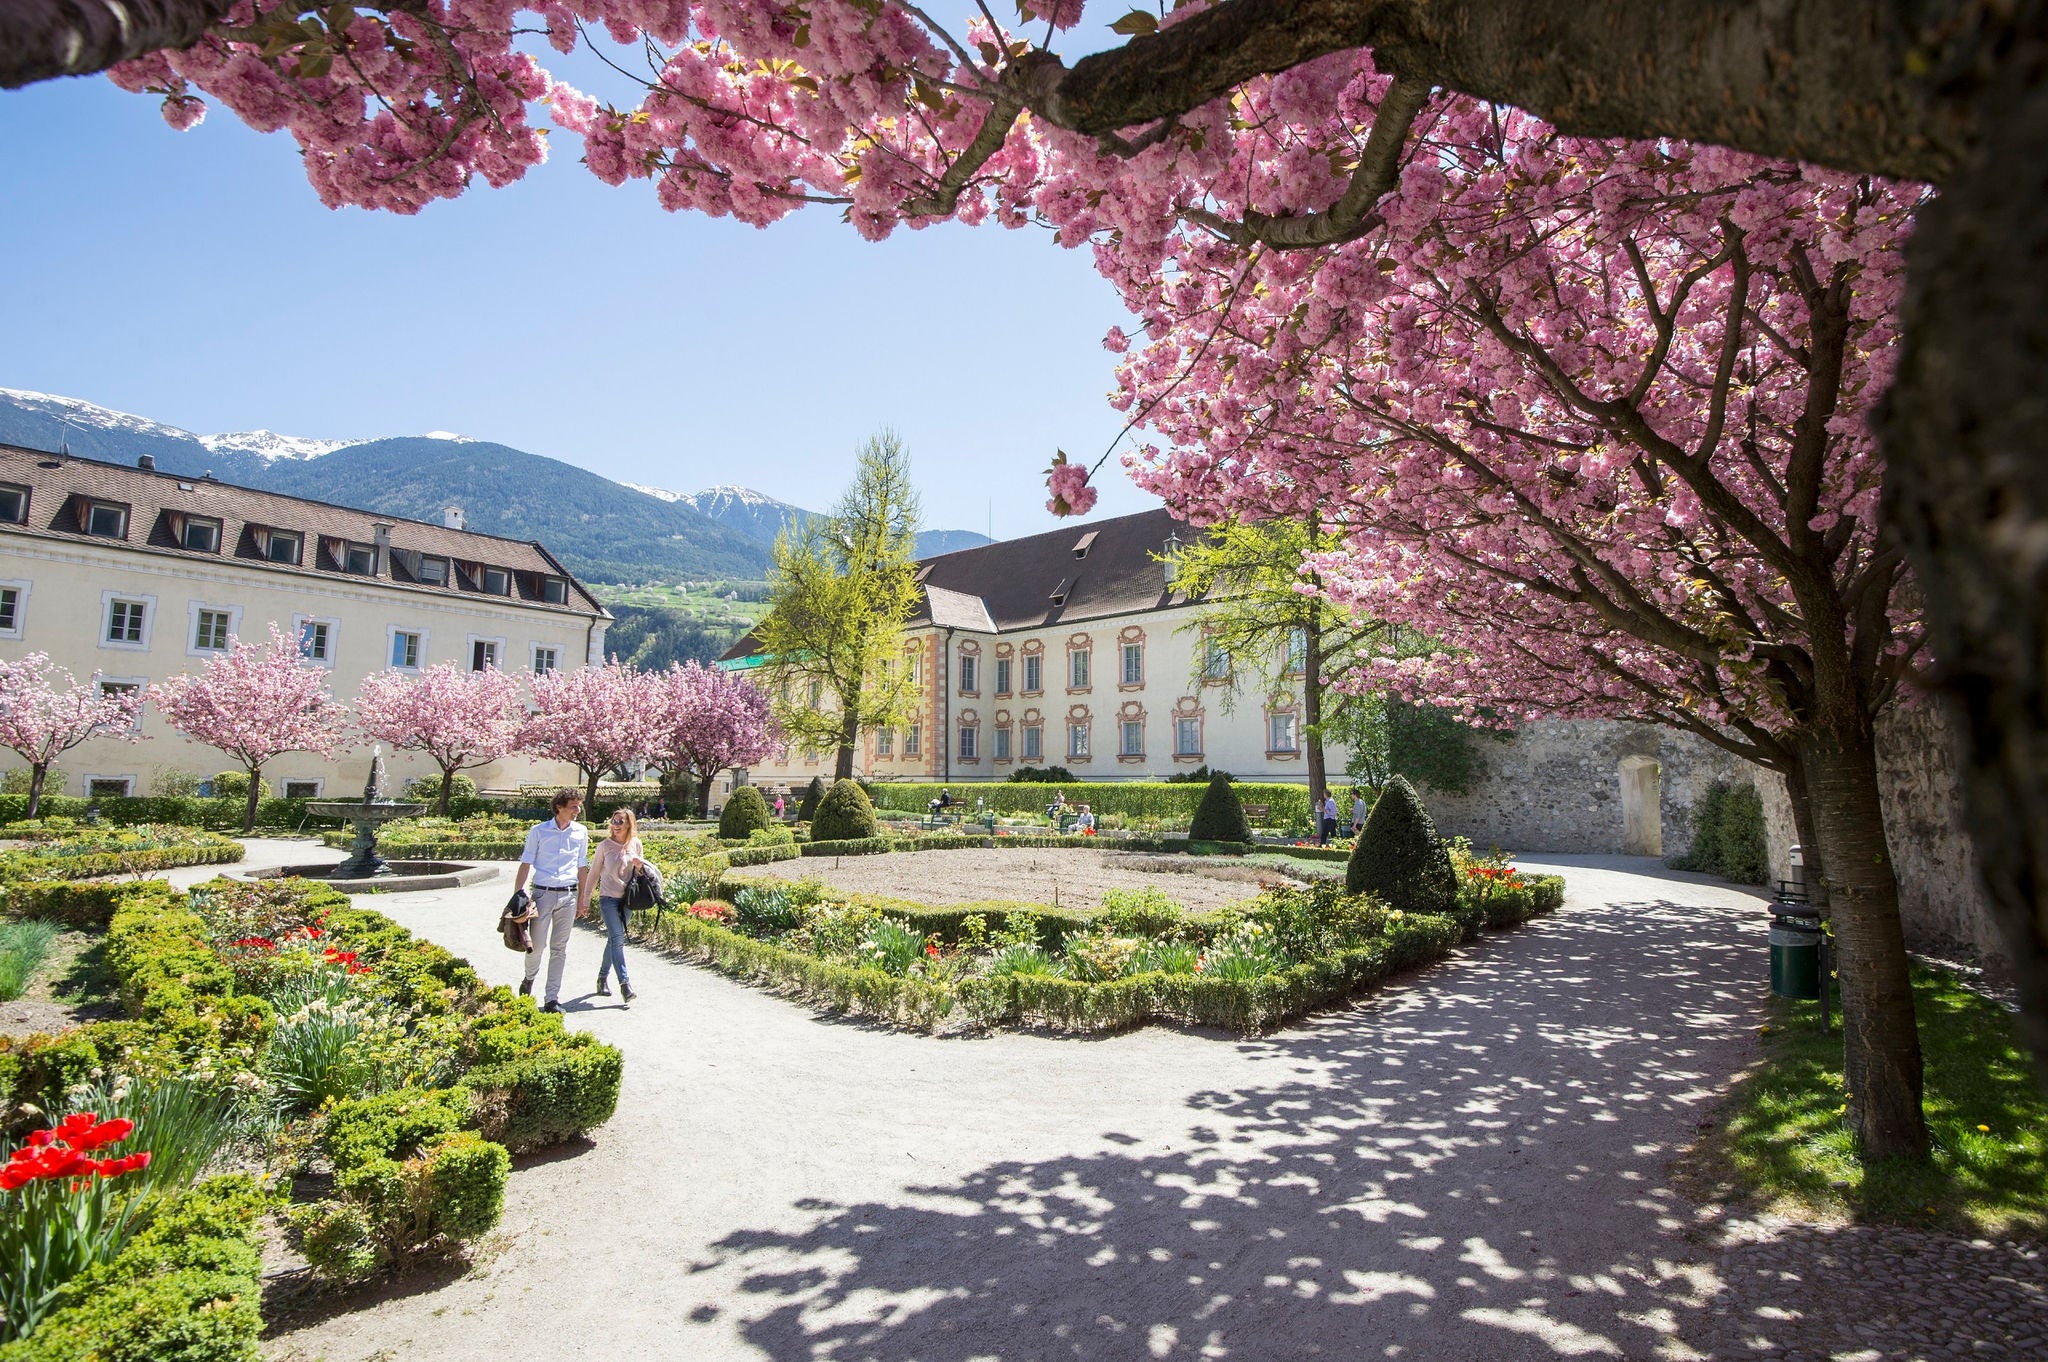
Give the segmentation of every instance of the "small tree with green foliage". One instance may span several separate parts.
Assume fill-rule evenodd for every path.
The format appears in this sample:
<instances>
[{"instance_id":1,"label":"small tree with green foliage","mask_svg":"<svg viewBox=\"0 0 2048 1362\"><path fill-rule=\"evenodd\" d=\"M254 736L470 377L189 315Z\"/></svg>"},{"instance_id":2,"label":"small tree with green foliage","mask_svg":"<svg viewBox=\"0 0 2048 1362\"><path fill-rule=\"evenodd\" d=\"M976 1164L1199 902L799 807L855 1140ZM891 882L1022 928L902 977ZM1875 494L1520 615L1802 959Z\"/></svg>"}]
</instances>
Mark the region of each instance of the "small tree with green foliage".
<instances>
[{"instance_id":1,"label":"small tree with green foliage","mask_svg":"<svg viewBox=\"0 0 2048 1362\"><path fill-rule=\"evenodd\" d=\"M879 836L880 826L873 805L865 791L853 779L841 779L834 782L821 799L812 822L811 840L815 842L864 839Z\"/></svg>"},{"instance_id":2,"label":"small tree with green foliage","mask_svg":"<svg viewBox=\"0 0 2048 1362\"><path fill-rule=\"evenodd\" d=\"M813 821L825 792L825 786L821 777L814 776L807 787L798 806L796 817L797 821L807 823Z\"/></svg>"},{"instance_id":3,"label":"small tree with green foliage","mask_svg":"<svg viewBox=\"0 0 2048 1362\"><path fill-rule=\"evenodd\" d=\"M1413 913L1450 914L1457 899L1457 877L1447 849L1413 786L1403 776L1390 777L1355 843L1346 871L1346 888L1351 894L1371 893L1395 909Z\"/></svg>"},{"instance_id":4,"label":"small tree with green foliage","mask_svg":"<svg viewBox=\"0 0 2048 1362\"><path fill-rule=\"evenodd\" d=\"M1672 868L1713 874L1738 883L1765 885L1769 879L1769 862L1762 801L1753 785L1716 781L1705 791L1692 813L1692 842L1689 851L1671 860Z\"/></svg>"},{"instance_id":5,"label":"small tree with green foliage","mask_svg":"<svg viewBox=\"0 0 2048 1362\"><path fill-rule=\"evenodd\" d=\"M774 817L761 791L753 785L742 785L732 791L721 812L718 836L726 839L745 840L754 831L774 826Z\"/></svg>"},{"instance_id":6,"label":"small tree with green foliage","mask_svg":"<svg viewBox=\"0 0 2048 1362\"><path fill-rule=\"evenodd\" d=\"M1189 835L1191 840L1248 843L1253 840L1253 834L1243 806L1227 774L1218 772L1211 777L1207 788L1193 815Z\"/></svg>"}]
</instances>

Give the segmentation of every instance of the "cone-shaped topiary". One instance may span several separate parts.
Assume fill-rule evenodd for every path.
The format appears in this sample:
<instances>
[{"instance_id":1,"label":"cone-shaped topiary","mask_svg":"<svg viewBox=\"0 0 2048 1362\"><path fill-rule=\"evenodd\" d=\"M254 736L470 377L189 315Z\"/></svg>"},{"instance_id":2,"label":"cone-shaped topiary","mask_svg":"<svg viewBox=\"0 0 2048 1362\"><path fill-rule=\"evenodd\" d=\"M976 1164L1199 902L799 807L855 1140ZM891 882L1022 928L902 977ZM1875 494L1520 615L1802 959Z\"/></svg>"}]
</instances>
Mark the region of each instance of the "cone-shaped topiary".
<instances>
[{"instance_id":1,"label":"cone-shaped topiary","mask_svg":"<svg viewBox=\"0 0 2048 1362\"><path fill-rule=\"evenodd\" d=\"M825 792L825 787L821 777L814 776L807 788L799 804L796 814L797 821L810 823L816 816L817 810Z\"/></svg>"},{"instance_id":2,"label":"cone-shaped topiary","mask_svg":"<svg viewBox=\"0 0 2048 1362\"><path fill-rule=\"evenodd\" d=\"M834 782L821 799L811 825L811 841L816 842L871 838L880 835L880 827L872 804L864 790L853 779L842 779Z\"/></svg>"},{"instance_id":3,"label":"cone-shaped topiary","mask_svg":"<svg viewBox=\"0 0 2048 1362\"><path fill-rule=\"evenodd\" d=\"M1227 775L1219 772L1211 777L1207 788L1193 815L1189 835L1191 840L1251 843L1253 835L1242 804Z\"/></svg>"},{"instance_id":4,"label":"cone-shaped topiary","mask_svg":"<svg viewBox=\"0 0 2048 1362\"><path fill-rule=\"evenodd\" d=\"M1449 914L1457 899L1457 878L1450 857L1417 793L1405 778L1396 775L1387 782L1355 843L1345 874L1348 893L1371 893L1403 912Z\"/></svg>"},{"instance_id":5,"label":"cone-shaped topiary","mask_svg":"<svg viewBox=\"0 0 2048 1362\"><path fill-rule=\"evenodd\" d=\"M752 785L742 785L735 789L725 803L719 822L719 837L730 839L747 839L754 830L771 828L775 822L772 812L760 790Z\"/></svg>"}]
</instances>

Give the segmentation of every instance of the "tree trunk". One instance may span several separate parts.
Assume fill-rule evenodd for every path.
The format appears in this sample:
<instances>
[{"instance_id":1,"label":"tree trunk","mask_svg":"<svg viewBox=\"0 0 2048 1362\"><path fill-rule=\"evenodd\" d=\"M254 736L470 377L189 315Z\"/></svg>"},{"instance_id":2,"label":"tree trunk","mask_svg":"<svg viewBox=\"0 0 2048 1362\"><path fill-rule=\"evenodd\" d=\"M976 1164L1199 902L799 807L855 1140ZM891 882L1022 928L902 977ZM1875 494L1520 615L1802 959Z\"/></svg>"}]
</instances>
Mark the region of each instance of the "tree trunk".
<instances>
[{"instance_id":1,"label":"tree trunk","mask_svg":"<svg viewBox=\"0 0 2048 1362\"><path fill-rule=\"evenodd\" d=\"M584 795L584 809L586 818L595 818L598 786L602 768L585 768L586 784Z\"/></svg>"},{"instance_id":2,"label":"tree trunk","mask_svg":"<svg viewBox=\"0 0 2048 1362\"><path fill-rule=\"evenodd\" d=\"M1799 751L1815 827L1825 858L1830 919L1833 927L1844 1028L1844 1081L1848 1120L1866 1162L1884 1159L1926 1160L1928 1143L1922 1108L1922 1067L1894 873L1878 793L1874 732L1866 717L1832 729L1813 728L1801 736Z\"/></svg>"},{"instance_id":3,"label":"tree trunk","mask_svg":"<svg viewBox=\"0 0 2048 1362\"><path fill-rule=\"evenodd\" d=\"M842 721L840 742L835 760L835 780L850 779L854 774L854 752L858 734L857 695L851 703L843 696L841 702Z\"/></svg>"},{"instance_id":4,"label":"tree trunk","mask_svg":"<svg viewBox=\"0 0 2048 1362\"><path fill-rule=\"evenodd\" d=\"M30 786L25 817L29 819L37 818L50 763L44 762L30 765Z\"/></svg>"},{"instance_id":5,"label":"tree trunk","mask_svg":"<svg viewBox=\"0 0 2048 1362\"><path fill-rule=\"evenodd\" d=\"M2048 89L2042 81L2043 44L2018 44L2005 74L1985 94L1984 144L1922 213L1908 246L1909 285L1903 313L1905 344L1880 428L1887 462L1886 515L1905 543L1922 592L1936 683L1964 739L1960 756L1967 819L1992 905L2009 945L2037 1071L2048 1082L2048 676L2048 330Z\"/></svg>"},{"instance_id":6,"label":"tree trunk","mask_svg":"<svg viewBox=\"0 0 2048 1362\"><path fill-rule=\"evenodd\" d=\"M445 818L449 812L455 769L445 764L442 767L442 782L437 803L437 813Z\"/></svg>"},{"instance_id":7,"label":"tree trunk","mask_svg":"<svg viewBox=\"0 0 2048 1362\"><path fill-rule=\"evenodd\" d=\"M1825 864L1814 816L1813 802L1807 787L1803 767L1783 773L1802 857L1803 878L1810 904L1826 916L1828 901L1824 868Z\"/></svg>"},{"instance_id":8,"label":"tree trunk","mask_svg":"<svg viewBox=\"0 0 2048 1362\"><path fill-rule=\"evenodd\" d=\"M708 774L698 774L692 767L692 776L696 784L696 796L699 819L709 819L709 798L710 778Z\"/></svg>"},{"instance_id":9,"label":"tree trunk","mask_svg":"<svg viewBox=\"0 0 2048 1362\"><path fill-rule=\"evenodd\" d=\"M0 87L14 87L59 76L91 73L154 50L184 48L199 39L208 27L226 18L234 0L123 0L119 5L102 0L10 0L0 8Z\"/></svg>"},{"instance_id":10,"label":"tree trunk","mask_svg":"<svg viewBox=\"0 0 2048 1362\"><path fill-rule=\"evenodd\" d=\"M261 766L248 767L249 779L249 786L245 811L244 836L253 833L256 823L262 789Z\"/></svg>"},{"instance_id":11,"label":"tree trunk","mask_svg":"<svg viewBox=\"0 0 2048 1362\"><path fill-rule=\"evenodd\" d=\"M1323 700L1322 653L1320 634L1320 610L1312 612L1310 623L1305 627L1304 674L1304 738L1306 745L1308 785L1314 811L1317 839L1321 840L1322 801L1328 792L1325 748L1322 729Z\"/></svg>"}]
</instances>

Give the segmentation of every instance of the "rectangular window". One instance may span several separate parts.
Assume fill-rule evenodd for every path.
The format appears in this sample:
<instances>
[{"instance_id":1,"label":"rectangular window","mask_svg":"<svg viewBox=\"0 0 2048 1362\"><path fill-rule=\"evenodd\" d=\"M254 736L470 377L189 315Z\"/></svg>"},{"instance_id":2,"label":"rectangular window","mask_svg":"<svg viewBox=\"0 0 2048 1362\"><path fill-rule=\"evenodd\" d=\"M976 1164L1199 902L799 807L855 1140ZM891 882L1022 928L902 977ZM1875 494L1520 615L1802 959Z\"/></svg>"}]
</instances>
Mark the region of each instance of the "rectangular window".
<instances>
[{"instance_id":1,"label":"rectangular window","mask_svg":"<svg viewBox=\"0 0 2048 1362\"><path fill-rule=\"evenodd\" d=\"M447 559L435 557L422 557L419 561L417 580L423 583L438 586L447 584Z\"/></svg>"},{"instance_id":2,"label":"rectangular window","mask_svg":"<svg viewBox=\"0 0 2048 1362\"><path fill-rule=\"evenodd\" d=\"M301 622L299 630L299 649L301 657L305 660L324 663L331 661L332 626L329 622L309 620Z\"/></svg>"},{"instance_id":3,"label":"rectangular window","mask_svg":"<svg viewBox=\"0 0 2048 1362\"><path fill-rule=\"evenodd\" d=\"M959 756L964 760L977 760L977 728L963 725L958 729L959 743Z\"/></svg>"},{"instance_id":4,"label":"rectangular window","mask_svg":"<svg viewBox=\"0 0 2048 1362\"><path fill-rule=\"evenodd\" d=\"M1143 647L1141 643L1126 643L1121 646L1122 684L1129 686L1141 685L1143 681Z\"/></svg>"},{"instance_id":5,"label":"rectangular window","mask_svg":"<svg viewBox=\"0 0 2048 1362\"><path fill-rule=\"evenodd\" d=\"M904 660L906 677L910 686L914 688L921 688L921 654L915 653L907 653Z\"/></svg>"},{"instance_id":6,"label":"rectangular window","mask_svg":"<svg viewBox=\"0 0 2048 1362\"><path fill-rule=\"evenodd\" d=\"M127 533L128 507L119 504L94 502L89 505L86 522L86 532L91 535L114 538L125 538Z\"/></svg>"},{"instance_id":7,"label":"rectangular window","mask_svg":"<svg viewBox=\"0 0 2048 1362\"><path fill-rule=\"evenodd\" d=\"M6 587L0 589L0 633L18 634L20 627L20 604L21 594L18 588Z\"/></svg>"},{"instance_id":8,"label":"rectangular window","mask_svg":"<svg viewBox=\"0 0 2048 1362\"><path fill-rule=\"evenodd\" d=\"M1022 738L1022 755L1024 760L1035 761L1042 759L1042 726L1035 724L1023 726L1021 730Z\"/></svg>"},{"instance_id":9,"label":"rectangular window","mask_svg":"<svg viewBox=\"0 0 2048 1362\"><path fill-rule=\"evenodd\" d=\"M142 688L143 683L135 681L101 679L98 683L99 694L106 697L128 696L138 693ZM133 733L139 731L141 722L141 710L138 705L131 720L126 726L104 725L99 731Z\"/></svg>"},{"instance_id":10,"label":"rectangular window","mask_svg":"<svg viewBox=\"0 0 2048 1362\"><path fill-rule=\"evenodd\" d=\"M11 523L26 523L29 493L28 487L14 485L0 485L0 522Z\"/></svg>"},{"instance_id":11,"label":"rectangular window","mask_svg":"<svg viewBox=\"0 0 2048 1362\"><path fill-rule=\"evenodd\" d=\"M553 577L542 578L541 591L542 599L549 603L564 604L567 599L567 584L564 579Z\"/></svg>"},{"instance_id":12,"label":"rectangular window","mask_svg":"<svg viewBox=\"0 0 2048 1362\"><path fill-rule=\"evenodd\" d=\"M1203 669L1203 679L1211 681L1227 681L1231 674L1231 660L1228 652L1220 639L1211 637L1204 640Z\"/></svg>"},{"instance_id":13,"label":"rectangular window","mask_svg":"<svg viewBox=\"0 0 2048 1362\"><path fill-rule=\"evenodd\" d=\"M1269 752L1288 753L1297 751L1296 716L1291 713L1274 713L1269 715Z\"/></svg>"},{"instance_id":14,"label":"rectangular window","mask_svg":"<svg viewBox=\"0 0 2048 1362\"><path fill-rule=\"evenodd\" d=\"M1190 717L1181 717L1176 720L1176 756L1194 756L1201 754L1200 720Z\"/></svg>"},{"instance_id":15,"label":"rectangular window","mask_svg":"<svg viewBox=\"0 0 2048 1362\"><path fill-rule=\"evenodd\" d=\"M421 635L417 632L395 631L392 636L391 665L396 668L416 669L420 664Z\"/></svg>"},{"instance_id":16,"label":"rectangular window","mask_svg":"<svg viewBox=\"0 0 2048 1362\"><path fill-rule=\"evenodd\" d=\"M1069 735L1068 754L1069 758L1083 758L1089 756L1090 725L1087 721L1069 723Z\"/></svg>"},{"instance_id":17,"label":"rectangular window","mask_svg":"<svg viewBox=\"0 0 2048 1362\"><path fill-rule=\"evenodd\" d=\"M1123 720L1120 725L1121 733L1120 756L1141 756L1143 752L1143 722L1136 720Z\"/></svg>"},{"instance_id":18,"label":"rectangular window","mask_svg":"<svg viewBox=\"0 0 2048 1362\"><path fill-rule=\"evenodd\" d=\"M998 726L993 731L993 759L997 761L1007 761L1011 759L1011 729L1006 726Z\"/></svg>"},{"instance_id":19,"label":"rectangular window","mask_svg":"<svg viewBox=\"0 0 2048 1362\"><path fill-rule=\"evenodd\" d=\"M535 674L550 672L558 669L558 650L553 648L535 647L532 668Z\"/></svg>"},{"instance_id":20,"label":"rectangular window","mask_svg":"<svg viewBox=\"0 0 2048 1362\"><path fill-rule=\"evenodd\" d=\"M1012 660L1008 658L997 658L995 662L995 677L994 693L998 696L1006 696L1011 694Z\"/></svg>"},{"instance_id":21,"label":"rectangular window","mask_svg":"<svg viewBox=\"0 0 2048 1362\"><path fill-rule=\"evenodd\" d=\"M218 552L221 540L221 522L216 519L191 517L185 520L182 538L182 546L189 551L211 553Z\"/></svg>"},{"instance_id":22,"label":"rectangular window","mask_svg":"<svg viewBox=\"0 0 2048 1362\"><path fill-rule=\"evenodd\" d=\"M1024 658L1024 678L1023 691L1027 694L1036 694L1042 690L1042 656L1037 654L1027 654Z\"/></svg>"},{"instance_id":23,"label":"rectangular window","mask_svg":"<svg viewBox=\"0 0 2048 1362\"><path fill-rule=\"evenodd\" d=\"M1307 636L1305 627L1290 628L1287 634L1284 667L1285 675L1299 675L1305 671L1307 655Z\"/></svg>"},{"instance_id":24,"label":"rectangular window","mask_svg":"<svg viewBox=\"0 0 2048 1362\"><path fill-rule=\"evenodd\" d=\"M343 569L350 574L367 576L374 575L376 566L376 555L374 545L347 543L344 548L342 556Z\"/></svg>"},{"instance_id":25,"label":"rectangular window","mask_svg":"<svg viewBox=\"0 0 2048 1362\"><path fill-rule=\"evenodd\" d=\"M493 640L475 640L472 644L471 671L480 671L498 666L499 662L499 644Z\"/></svg>"},{"instance_id":26,"label":"rectangular window","mask_svg":"<svg viewBox=\"0 0 2048 1362\"><path fill-rule=\"evenodd\" d=\"M268 532L266 556L270 562L295 565L301 561L301 536L273 530Z\"/></svg>"},{"instance_id":27,"label":"rectangular window","mask_svg":"<svg viewBox=\"0 0 2048 1362\"><path fill-rule=\"evenodd\" d=\"M893 730L886 728L877 729L875 749L878 756L892 756L894 749L894 737Z\"/></svg>"},{"instance_id":28,"label":"rectangular window","mask_svg":"<svg viewBox=\"0 0 2048 1362\"><path fill-rule=\"evenodd\" d=\"M196 613L193 645L194 650L218 651L227 649L231 626L231 615L229 611L201 609Z\"/></svg>"},{"instance_id":29,"label":"rectangular window","mask_svg":"<svg viewBox=\"0 0 2048 1362\"><path fill-rule=\"evenodd\" d=\"M919 755L921 748L921 723L913 722L906 728L903 745L903 753L906 757Z\"/></svg>"},{"instance_id":30,"label":"rectangular window","mask_svg":"<svg viewBox=\"0 0 2048 1362\"><path fill-rule=\"evenodd\" d=\"M970 655L963 655L959 660L959 691L964 694L978 694L978 659Z\"/></svg>"},{"instance_id":31,"label":"rectangular window","mask_svg":"<svg viewBox=\"0 0 2048 1362\"><path fill-rule=\"evenodd\" d=\"M110 602L105 635L105 641L112 643L138 644L142 642L145 623L146 605L142 602L116 599Z\"/></svg>"},{"instance_id":32,"label":"rectangular window","mask_svg":"<svg viewBox=\"0 0 2048 1362\"><path fill-rule=\"evenodd\" d=\"M133 783L131 778L123 777L93 777L87 781L87 794L89 798L125 798L129 796Z\"/></svg>"},{"instance_id":33,"label":"rectangular window","mask_svg":"<svg viewBox=\"0 0 2048 1362\"><path fill-rule=\"evenodd\" d=\"M1069 652L1070 673L1069 688L1076 690L1088 689L1090 685L1090 653L1087 649Z\"/></svg>"},{"instance_id":34,"label":"rectangular window","mask_svg":"<svg viewBox=\"0 0 2048 1362\"><path fill-rule=\"evenodd\" d=\"M510 574L502 568L486 567L483 572L483 590L488 594L510 595Z\"/></svg>"},{"instance_id":35,"label":"rectangular window","mask_svg":"<svg viewBox=\"0 0 2048 1362\"><path fill-rule=\"evenodd\" d=\"M319 798L321 791L321 780L316 778L307 780L284 780L283 785L283 797L287 799L308 799Z\"/></svg>"}]
</instances>

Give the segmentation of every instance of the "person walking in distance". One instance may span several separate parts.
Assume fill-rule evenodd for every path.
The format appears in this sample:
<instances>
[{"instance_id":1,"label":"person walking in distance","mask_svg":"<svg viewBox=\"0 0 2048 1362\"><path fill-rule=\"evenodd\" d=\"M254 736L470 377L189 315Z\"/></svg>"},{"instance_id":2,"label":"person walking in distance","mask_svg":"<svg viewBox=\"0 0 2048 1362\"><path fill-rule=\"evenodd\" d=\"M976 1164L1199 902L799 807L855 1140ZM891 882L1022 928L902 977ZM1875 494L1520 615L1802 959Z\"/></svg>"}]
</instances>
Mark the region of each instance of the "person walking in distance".
<instances>
[{"instance_id":1,"label":"person walking in distance","mask_svg":"<svg viewBox=\"0 0 2048 1362\"><path fill-rule=\"evenodd\" d=\"M533 946L528 955L519 994L530 995L545 952L549 955L544 1011L560 1012L559 995L573 922L586 897L590 861L588 829L577 821L583 798L577 791L562 787L552 798L553 817L533 827L527 835L515 879L515 892L525 888L531 878L537 917L533 925Z\"/></svg>"},{"instance_id":2,"label":"person walking in distance","mask_svg":"<svg viewBox=\"0 0 2048 1362\"><path fill-rule=\"evenodd\" d=\"M619 809L610 816L607 839L599 843L591 858L597 896L607 939L596 987L597 995L610 996L607 976L616 968L623 1002L628 1006L637 995L628 982L625 949L626 916L623 905L627 880L642 863L642 849L637 834L637 821L631 810ZM587 901L579 906L579 916L587 913Z\"/></svg>"},{"instance_id":3,"label":"person walking in distance","mask_svg":"<svg viewBox=\"0 0 2048 1362\"><path fill-rule=\"evenodd\" d=\"M1362 830L1369 811L1362 789L1355 789L1351 809L1351 834L1355 839Z\"/></svg>"}]
</instances>

